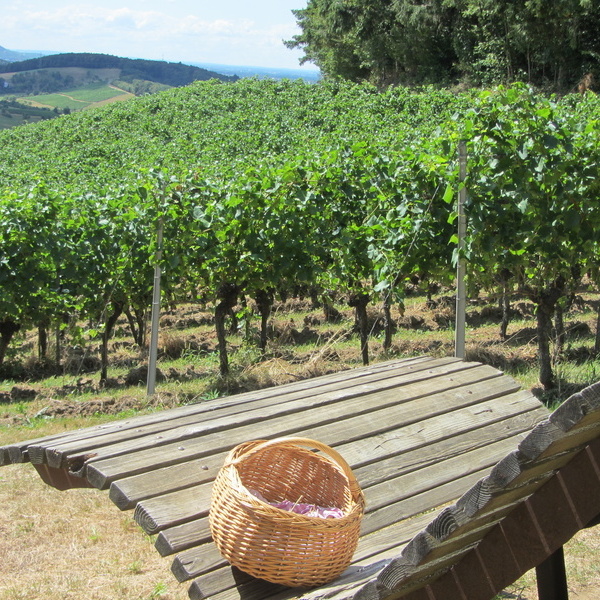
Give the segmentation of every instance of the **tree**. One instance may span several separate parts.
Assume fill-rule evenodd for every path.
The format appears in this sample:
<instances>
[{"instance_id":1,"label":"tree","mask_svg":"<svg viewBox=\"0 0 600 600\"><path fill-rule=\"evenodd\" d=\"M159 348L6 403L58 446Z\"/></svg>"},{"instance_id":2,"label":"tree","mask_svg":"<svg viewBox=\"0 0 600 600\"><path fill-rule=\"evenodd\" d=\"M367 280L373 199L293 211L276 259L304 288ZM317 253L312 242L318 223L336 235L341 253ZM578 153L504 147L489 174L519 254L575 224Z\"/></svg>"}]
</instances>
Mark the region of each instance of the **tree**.
<instances>
[{"instance_id":1,"label":"tree","mask_svg":"<svg viewBox=\"0 0 600 600\"><path fill-rule=\"evenodd\" d=\"M600 38L595 34L600 24L600 7L597 0L432 0L426 2L412 0L309 0L306 9L293 11L302 32L287 42L287 47L304 49L305 54L301 62L313 62L318 65L326 77L340 77L357 81L368 80L382 87L390 84L439 83L460 80L475 84L506 83L521 80L562 90L571 89L584 74L597 69L600 55Z\"/></svg>"},{"instance_id":2,"label":"tree","mask_svg":"<svg viewBox=\"0 0 600 600\"><path fill-rule=\"evenodd\" d=\"M309 0L307 8L293 11L303 32L285 43L290 48L300 48L306 52L301 62L315 62L327 77L338 76L355 81L368 80L381 86L396 82L419 83L435 80L446 79L452 69L449 30L447 26L451 12L443 8L441 0L436 0L425 4L402 0L392 2L357 0Z\"/></svg>"}]
</instances>

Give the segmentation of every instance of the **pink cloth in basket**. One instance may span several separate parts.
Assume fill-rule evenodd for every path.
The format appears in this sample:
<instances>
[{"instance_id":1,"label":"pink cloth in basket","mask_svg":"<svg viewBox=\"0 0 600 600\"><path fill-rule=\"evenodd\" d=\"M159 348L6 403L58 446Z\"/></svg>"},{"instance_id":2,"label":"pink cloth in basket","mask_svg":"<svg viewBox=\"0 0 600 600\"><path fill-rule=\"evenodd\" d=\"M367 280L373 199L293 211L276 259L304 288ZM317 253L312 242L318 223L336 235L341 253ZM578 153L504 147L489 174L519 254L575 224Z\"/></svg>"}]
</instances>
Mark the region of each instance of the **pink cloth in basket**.
<instances>
[{"instance_id":1,"label":"pink cloth in basket","mask_svg":"<svg viewBox=\"0 0 600 600\"><path fill-rule=\"evenodd\" d=\"M252 494L260 500L280 509L289 511L311 517L326 518L340 518L344 516L342 510L336 507L323 507L313 504L297 502L293 502L289 500L285 500L278 502L270 502L259 492L255 490L249 490Z\"/></svg>"}]
</instances>

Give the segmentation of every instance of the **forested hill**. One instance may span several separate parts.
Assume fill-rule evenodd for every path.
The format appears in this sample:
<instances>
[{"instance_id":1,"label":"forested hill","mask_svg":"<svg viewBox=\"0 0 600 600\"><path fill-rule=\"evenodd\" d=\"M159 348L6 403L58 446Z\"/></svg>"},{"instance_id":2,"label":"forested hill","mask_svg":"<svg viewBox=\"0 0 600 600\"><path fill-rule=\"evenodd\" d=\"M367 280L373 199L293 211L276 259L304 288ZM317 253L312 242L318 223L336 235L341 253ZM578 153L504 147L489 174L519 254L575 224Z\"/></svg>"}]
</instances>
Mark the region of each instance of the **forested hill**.
<instances>
[{"instance_id":1,"label":"forested hill","mask_svg":"<svg viewBox=\"0 0 600 600\"><path fill-rule=\"evenodd\" d=\"M88 69L121 69L120 79L134 79L151 81L174 87L186 85L194 81L216 79L224 81L236 81L238 76L227 76L205 69L180 63L139 59L131 59L119 57L113 55L89 53L66 53L45 56L0 66L0 76L4 73L11 73L53 68L58 69L70 67L76 67Z\"/></svg>"}]
</instances>

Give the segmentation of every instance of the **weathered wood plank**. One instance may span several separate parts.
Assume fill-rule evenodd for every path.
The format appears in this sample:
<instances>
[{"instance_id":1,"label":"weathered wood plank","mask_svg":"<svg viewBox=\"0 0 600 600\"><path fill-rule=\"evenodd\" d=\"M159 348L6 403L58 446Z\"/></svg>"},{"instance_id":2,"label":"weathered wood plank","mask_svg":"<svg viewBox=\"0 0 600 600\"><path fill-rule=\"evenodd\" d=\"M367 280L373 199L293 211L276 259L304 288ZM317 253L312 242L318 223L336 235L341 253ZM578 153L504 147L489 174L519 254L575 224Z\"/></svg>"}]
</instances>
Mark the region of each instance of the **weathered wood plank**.
<instances>
[{"instance_id":1,"label":"weathered wood plank","mask_svg":"<svg viewBox=\"0 0 600 600\"><path fill-rule=\"evenodd\" d=\"M441 459L437 462L426 466L420 469L402 473L400 469L397 475L388 477L384 480L366 488L368 505L374 509L380 508L404 498L427 492L431 493L445 484L454 481L459 477L467 477L474 473L480 477L498 461L498 457L504 455L515 438L508 438L479 448L463 455L447 459ZM449 500L447 498L440 501L433 500L432 504L436 506Z\"/></svg>"},{"instance_id":2,"label":"weathered wood plank","mask_svg":"<svg viewBox=\"0 0 600 600\"><path fill-rule=\"evenodd\" d=\"M176 525L165 529L159 532L156 538L155 546L160 555L165 557L202 544L211 540L210 532L204 528L204 522L201 518Z\"/></svg>"},{"instance_id":3,"label":"weathered wood plank","mask_svg":"<svg viewBox=\"0 0 600 600\"><path fill-rule=\"evenodd\" d=\"M277 404L282 393L282 389L269 388L237 395L233 398L219 399L172 409L129 419L98 427L81 429L66 436L61 434L49 445L44 442L49 438L45 438L27 443L31 462L46 462L56 468L63 468L64 455L71 455L86 452L93 448L98 454L99 449L122 440L133 440L172 429L190 422L195 423L201 415L207 421L221 416L247 412L263 404L267 406ZM391 361L371 368L366 367L350 372L340 372L326 376L321 380L307 380L285 385L285 394L291 399L304 398L311 395L316 388L320 394L331 389L340 389L366 386L367 388L380 380L382 389L386 387L386 379L426 370L432 360ZM461 365L454 359L446 359L438 365L455 363Z\"/></svg>"},{"instance_id":4,"label":"weathered wood plank","mask_svg":"<svg viewBox=\"0 0 600 600\"><path fill-rule=\"evenodd\" d=\"M404 414L401 406L381 412L379 424L371 418L368 427L362 422L361 417L354 417L328 425L327 431L308 431L302 435L316 439L324 439L326 443L335 447L341 442L352 438L352 432L355 428L359 434L376 432L375 436L359 439L359 443L344 443L342 454L351 465L358 465L368 456L370 461L385 458L389 453L370 451L368 455L364 450L365 442L369 447L387 446L385 436L377 435L379 428L389 427L390 422L400 423L398 430L386 431L387 439L393 441L395 447L390 447L390 454L397 454L401 451L408 451L423 444L422 430L427 431L427 437L430 442L448 437L447 430L477 430L491 420L489 415L495 415L495 420L502 420L514 414L516 403L509 403L510 411L505 404L494 403L493 399L478 404L476 411L470 404L453 412L450 419L446 413L423 421L417 418L407 409ZM154 533L159 530L197 517L202 507L196 498L199 488L197 486L141 502L136 508L135 514L137 522L149 533ZM472 393L467 395L469 399L487 395L481 387L473 387ZM528 398L520 393L515 394L526 407L530 407L531 403ZM417 441L410 433L410 429L417 430L418 434ZM194 514L184 516L190 507L194 507ZM402 427L402 418L406 419L409 425ZM479 430L472 434L477 437L483 435ZM428 401L436 401L436 397L429 397ZM443 404L446 397L438 401Z\"/></svg>"},{"instance_id":5,"label":"weathered wood plank","mask_svg":"<svg viewBox=\"0 0 600 600\"><path fill-rule=\"evenodd\" d=\"M377 566L375 570L379 570L388 559L395 555L398 547L402 547L413 535L424 527L432 515L431 513L420 515L408 521L404 521L395 528L386 531L390 542L389 547L375 554L374 549L376 545L365 543L366 537L362 538L349 568L338 581L347 582L361 568L365 574L367 567L376 562ZM244 593L248 594L248 587L251 582L256 589L254 597L265 598L267 594L274 592L272 586L249 576L230 566L226 565L193 581L190 587L190 598L208 598L245 583ZM291 590L282 588L284 595L289 597ZM369 550L365 551L367 545Z\"/></svg>"},{"instance_id":6,"label":"weathered wood plank","mask_svg":"<svg viewBox=\"0 0 600 600\"><path fill-rule=\"evenodd\" d=\"M286 402L280 412L266 409L258 410L248 421L238 414L228 422L232 430L227 429L210 432L210 424L186 428L168 433L169 443L159 446L164 440L145 440L145 447L141 448L134 443L120 444L117 455L106 458L95 458L86 462L86 477L96 488L105 489L115 480L229 450L234 445L250 439L259 439L283 435L294 435L299 432L332 445L331 431L338 431L343 420L346 432L354 426L353 434L345 436L350 440L360 437L370 426L371 419L382 421L388 429L393 423L390 417L382 417L384 411L419 413L417 420L432 411L435 415L440 412L435 402L471 404L477 403L482 394L487 398L494 398L509 393L517 385L507 378L494 378L494 384L483 383L479 390L475 389L482 376L484 382L488 382L489 371L483 368L458 373L454 375L420 381L413 385L371 394L367 400L362 397L299 411L292 407L293 413L285 412ZM418 408L411 408L414 400L423 398ZM471 387L465 385L470 379L476 380ZM339 441L345 441L343 434Z\"/></svg>"},{"instance_id":7,"label":"weathered wood plank","mask_svg":"<svg viewBox=\"0 0 600 600\"><path fill-rule=\"evenodd\" d=\"M508 439L506 444L517 443L535 425L536 421L543 419L546 412L535 407L531 410L519 413L502 420L484 424L474 435L468 435L469 431L463 431L461 435L432 440L425 446L413 449L397 451L395 447L386 447L387 453L377 460L377 467L373 468L372 463L368 462L353 466L354 473L363 486L367 486L386 479L399 471L405 473L438 463L441 457L445 460L453 458L489 445L491 440L501 443ZM345 444L338 447L344 454L346 450ZM366 450L362 444L360 452Z\"/></svg>"},{"instance_id":8,"label":"weathered wood plank","mask_svg":"<svg viewBox=\"0 0 600 600\"><path fill-rule=\"evenodd\" d=\"M237 595L239 591L239 589L234 589L230 590L232 595L231 598L238 597ZM224 600L230 597L230 596L226 594L224 595L220 594L222 595L217 595L213 597L216 599L221 598ZM465 549L461 547L461 551L458 554L458 556L461 556ZM488 531L487 526L481 530L483 532ZM194 594L193 590L194 586L191 588L189 593ZM243 596L245 599L247 596L245 592ZM201 596L196 596L192 595L191 597L203 597L200 595ZM475 535L475 538L477 538L477 534L472 534L470 535ZM452 564L452 561L448 561L448 564ZM431 565L426 568L431 569ZM347 594L347 590L342 593ZM396 569L396 574L398 573L398 569ZM349 596L343 595L345 596L343 597L351 597ZM319 597L326 597L324 596L316 596ZM522 494L522 492L524 490L520 490ZM448 558L444 558L445 561ZM249 596L247 597L252 597L253 596ZM265 597L267 596L262 596Z\"/></svg>"},{"instance_id":9,"label":"weathered wood plank","mask_svg":"<svg viewBox=\"0 0 600 600\"><path fill-rule=\"evenodd\" d=\"M599 494L585 494L590 488L600 490L600 469L588 462L588 452L594 444L600 450L600 440L598 438L563 466L533 494L529 496L504 518L499 526L486 535L477 546L476 555L473 551L465 558L465 562L455 565L450 573L441 577L434 585L442 591L449 582L459 581L466 594L470 594L469 588L479 585L486 579L491 587L489 593L494 594L528 570L540 564L575 534L590 515L597 514L599 507ZM473 563L479 563L486 574L472 585L472 581L477 578L469 568ZM566 480L576 485L573 490L567 485ZM577 488L584 494L573 494ZM410 595L411 600L417 600L417 596ZM402 580L401 591L406 590Z\"/></svg>"},{"instance_id":10,"label":"weathered wood plank","mask_svg":"<svg viewBox=\"0 0 600 600\"><path fill-rule=\"evenodd\" d=\"M475 514L466 513L465 506L469 506L464 495L454 504L444 509L436 519L431 521L427 529L427 535L433 537L433 547L441 540L445 543L457 536L463 535L469 531L480 526L481 522L487 522L489 514L494 514L508 507L513 507L523 499L531 495L540 487L559 469L569 462L578 452L561 454L542 465L538 465L530 469L523 470L521 475L503 490L498 492ZM479 489L480 483L478 481L472 489Z\"/></svg>"},{"instance_id":11,"label":"weathered wood plank","mask_svg":"<svg viewBox=\"0 0 600 600\"><path fill-rule=\"evenodd\" d=\"M412 372L392 376L391 371L383 381L361 379L356 385L346 380L337 382L330 387L325 386L317 391L312 390L308 397L304 392L297 394L282 391L279 396L257 397L253 402L250 411L246 402L244 411L236 405L215 408L208 420L199 423L196 417L179 419L170 422L168 428L160 431L142 430L144 437L125 438L120 434L114 437L103 437L101 448L96 444L94 451L99 458L137 451L145 446L155 447L175 442L181 442L211 432L216 432L246 424L259 422L279 416L290 418L292 414L321 409L320 418L325 420L329 407L341 411L340 406L355 403L347 409L365 413L369 410L360 399L374 394L378 400L390 402L392 390L402 394L402 388L409 386L418 390L419 383L430 385L437 377L444 387L443 378L447 378L451 388L452 372L470 372L476 368L481 377L497 377L498 373L485 366L468 367L463 363L452 362L432 367L414 366ZM81 452L85 449L76 443L46 449L46 461L53 466L63 466L70 456Z\"/></svg>"},{"instance_id":12,"label":"weathered wood plank","mask_svg":"<svg viewBox=\"0 0 600 600\"><path fill-rule=\"evenodd\" d=\"M374 432L362 441L358 439L348 450L343 442L337 449L345 457L354 464L354 459L350 452L358 452L356 463L361 464L367 456L371 462L393 455L424 447L438 440L464 436L470 432L492 424L499 423L520 414L527 414L533 426L545 414L537 401L527 394L522 392L506 394L499 403L492 389L486 390L478 387L478 391L468 390L470 398L477 392L477 403L462 405L457 402L453 411L439 414L427 418L426 414L415 420L404 421L401 417L395 427L381 432ZM478 434L485 435L480 431L470 438L468 444L473 444ZM433 404L439 400L433 395L428 398Z\"/></svg>"},{"instance_id":13,"label":"weathered wood plank","mask_svg":"<svg viewBox=\"0 0 600 600\"><path fill-rule=\"evenodd\" d=\"M513 512L523 499L527 498L542 486L548 479L532 481L509 493L503 494L503 502L492 502L486 511L482 511L471 519L458 525L454 506L444 509L430 522L426 528L411 539L401 550L400 555L396 557L378 574L377 581L379 588L389 590L385 596L401 597L417 587L421 587L427 579L439 576L446 570L452 567L464 553L465 548L475 547L492 528ZM447 530L452 533L446 535ZM410 585L415 582L419 585Z\"/></svg>"},{"instance_id":14,"label":"weathered wood plank","mask_svg":"<svg viewBox=\"0 0 600 600\"><path fill-rule=\"evenodd\" d=\"M92 487L87 480L70 475L67 470L52 468L45 464L34 464L33 466L44 483L62 491L75 488L88 488Z\"/></svg>"},{"instance_id":15,"label":"weathered wood plank","mask_svg":"<svg viewBox=\"0 0 600 600\"><path fill-rule=\"evenodd\" d=\"M353 564L341 577L330 583L311 590L301 589L282 589L258 580L243 581L222 591L208 595L201 586L204 579L195 580L190 588L189 595L191 599L204 598L214 600L381 600L380 591L376 577L389 562L394 550L382 552L378 557L371 557L367 560L365 565ZM462 547L450 555L445 555L427 567L432 573L424 573L425 578L432 579L458 561L472 549L473 545ZM402 549L402 544L397 545ZM421 583L416 584L420 587Z\"/></svg>"},{"instance_id":16,"label":"weathered wood plank","mask_svg":"<svg viewBox=\"0 0 600 600\"><path fill-rule=\"evenodd\" d=\"M38 444L53 443L62 439L66 441L84 440L92 438L98 438L116 432L122 432L136 428L140 428L162 422L167 422L171 419L191 414L210 414L216 407L239 406L255 400L257 392L249 392L236 395L230 398L221 398L196 404L189 405L113 422L23 441L1 447L2 451L9 451L10 463L28 462L27 448L31 446L36 453ZM379 374L385 376L386 371L397 372L407 371L429 364L438 364L440 359L433 359L429 357L412 357L404 359L386 361L372 365L290 383L285 386L288 391L308 390L339 381L349 381ZM280 387L275 386L261 391L261 397L276 396L280 393ZM450 362L458 359L449 358L441 360Z\"/></svg>"},{"instance_id":17,"label":"weathered wood plank","mask_svg":"<svg viewBox=\"0 0 600 600\"><path fill-rule=\"evenodd\" d=\"M140 502L155 497L185 489L193 486L214 480L218 471L223 464L226 453L224 452L197 459L193 459L189 461L159 468L155 470L117 480L111 483L109 491L109 496L116 506L122 510L133 509Z\"/></svg>"},{"instance_id":18,"label":"weathered wood plank","mask_svg":"<svg viewBox=\"0 0 600 600\"><path fill-rule=\"evenodd\" d=\"M133 508L138 501L195 485L214 478L224 459L224 453L218 454L162 468L160 472L152 471L113 482L110 489L110 498L122 509ZM458 455L476 444L485 445L489 441L470 437L463 438L448 438L437 443L432 443L416 454L415 469L427 456L429 461L437 461L439 456ZM486 433L493 439L501 439L511 433L529 430L534 423L532 419L518 418L519 423L510 423L505 426L498 425ZM387 456L389 460L379 465L377 472L373 469L365 469L365 475L378 473L380 478L385 478L388 466L392 469L397 468L393 457L397 454L389 449ZM540 419L547 415L542 409L540 410ZM409 460L409 456L404 456L403 461Z\"/></svg>"},{"instance_id":19,"label":"weathered wood plank","mask_svg":"<svg viewBox=\"0 0 600 600\"><path fill-rule=\"evenodd\" d=\"M62 439L67 439L73 435L76 435L78 430L72 430L49 436L18 442L1 447L2 452L8 457L3 464L17 464L29 462L29 458L28 449L30 445L47 441L50 442L56 442ZM94 429L104 427L101 425L92 427Z\"/></svg>"},{"instance_id":20,"label":"weathered wood plank","mask_svg":"<svg viewBox=\"0 0 600 600\"><path fill-rule=\"evenodd\" d=\"M600 424L600 420L592 421L592 417L586 417L586 425L581 427L577 426L573 427L564 435L552 443L539 457L542 458L560 452L566 451L577 446L582 447L594 439L599 435Z\"/></svg>"},{"instance_id":21,"label":"weathered wood plank","mask_svg":"<svg viewBox=\"0 0 600 600\"><path fill-rule=\"evenodd\" d=\"M542 488L542 484L551 479L555 472L555 468L550 468L552 460L537 463L546 467L536 479L524 486L515 487L515 482L534 466L541 457L546 456L561 438L562 430L555 424L561 422L556 417L553 421L549 418L536 426L519 445L517 452L513 452L493 469L490 475L480 481L457 501L456 505L445 510L437 517L428 528L427 534L416 536L403 550L400 556L392 561L378 576L378 583L384 589L395 590L415 573L419 574L419 568L428 563L435 546L450 538L462 533L461 526L483 510L508 499L513 494L518 494L509 501L527 498ZM584 394L568 399L566 408L561 412L568 416L568 430L573 431L581 423L590 421L589 411L585 408L580 411L568 407L570 403L579 404L583 396L593 401L597 401L600 385L595 385ZM555 456L556 461L553 467L562 461L567 465L570 463L568 453L562 452ZM574 445L580 441L577 434L569 436ZM428 534L435 532L435 536Z\"/></svg>"},{"instance_id":22,"label":"weathered wood plank","mask_svg":"<svg viewBox=\"0 0 600 600\"><path fill-rule=\"evenodd\" d=\"M381 530L439 506L441 498L454 498L465 487L471 485L485 474L484 470L442 484L432 490L420 491L420 486L415 486L414 494L410 489L406 489L406 496L397 502L387 504L377 509L367 510L361 529L363 535ZM179 554L174 559L172 569L179 581L184 581L224 565L225 563L213 543L207 543L190 549ZM374 544L373 538L368 538L368 543ZM204 527L208 530L208 518ZM381 543L385 543L384 537Z\"/></svg>"},{"instance_id":23,"label":"weathered wood plank","mask_svg":"<svg viewBox=\"0 0 600 600\"><path fill-rule=\"evenodd\" d=\"M428 513L400 523L395 527L379 530L371 536L376 540L375 547L380 544L380 538L388 537L390 542L386 549L374 554L363 552L365 538L362 538L350 568L335 581L313 590L300 590L286 589L274 594L272 587L228 567L214 571L192 581L188 595L193 599L210 598L216 600L290 600L297 598L303 600L334 599L346 600L371 598L379 600L375 576L392 561L405 546L410 537L418 533L436 513ZM498 523L515 505L488 514L485 521L480 521L480 531L465 535L461 544L447 548L419 572L418 583L411 585L411 581L418 577L409 579L406 586L406 593L410 592L412 587L420 587L423 580L433 579L449 568L474 546L475 540Z\"/></svg>"},{"instance_id":24,"label":"weathered wood plank","mask_svg":"<svg viewBox=\"0 0 600 600\"><path fill-rule=\"evenodd\" d=\"M485 469L491 467L508 447L512 447L510 439L501 441L481 447L466 455L469 459L467 463L461 463L460 456L430 464L420 470L404 471L400 463L394 477L389 476L384 480L374 481L363 488L367 498L367 513L396 502L409 496L416 496L432 489L442 490L442 483L455 481L458 473L463 476L477 473L477 477L481 477ZM134 514L135 520L147 533L152 534L162 529L197 519L208 514L212 482L206 483L153 498L138 504ZM428 509L454 497L438 499L436 494L436 499L426 503ZM370 468L376 471L379 465L370 463ZM425 510L422 503L417 510Z\"/></svg>"},{"instance_id":25,"label":"weathered wood plank","mask_svg":"<svg viewBox=\"0 0 600 600\"><path fill-rule=\"evenodd\" d=\"M493 461L497 460L517 443L531 428L534 422L530 413L523 413L503 421L484 426L474 440L467 435L444 438L438 441L432 440L430 445L398 454L392 453L376 463L370 463L360 466L352 465L355 475L363 488L367 488L392 476L400 476L438 463L441 457L452 459L464 453L489 446L489 440L496 440L497 455ZM204 530L199 528L197 521L193 520L188 524L177 525L161 531L156 541L156 547L160 554L164 556L192 547L194 541ZM204 539L200 538L196 541L201 544ZM360 451L358 454L364 456Z\"/></svg>"},{"instance_id":26,"label":"weathered wood plank","mask_svg":"<svg viewBox=\"0 0 600 600\"><path fill-rule=\"evenodd\" d=\"M500 522L507 515L515 509L520 503L520 497L510 503L503 504L489 511L483 511L468 524L461 528L459 532L455 535L448 536L440 542L440 536L436 526L432 527L433 522L431 520L424 529L413 537L413 541L422 538L416 545L419 546L426 543L430 548L430 552L428 556L428 562L435 561L444 554L452 553L464 544L464 540L468 539L474 541L477 537L481 537L481 532L488 530L492 526ZM443 512L439 511L438 516Z\"/></svg>"},{"instance_id":27,"label":"weathered wood plank","mask_svg":"<svg viewBox=\"0 0 600 600\"><path fill-rule=\"evenodd\" d=\"M549 421L563 431L568 433L576 424L580 427L585 427L588 423L588 414L591 420L596 421L598 417L597 414L600 408L600 382L586 388L572 396L552 413L549 418Z\"/></svg>"},{"instance_id":28,"label":"weathered wood plank","mask_svg":"<svg viewBox=\"0 0 600 600\"><path fill-rule=\"evenodd\" d=\"M162 424L152 416L139 424L140 432L130 420L123 428L44 440L29 446L0 447L0 461L31 458L44 473L59 464L71 480L73 471L98 488L110 487L110 497L121 509L135 508L135 519L150 533L160 532L155 545L162 555L175 554L171 569L179 581L191 580L190 597L218 600L389 600L410 594L411 600L425 600L421 588L428 583L435 589L437 579L485 542L511 514L537 495L547 482L555 482L591 440L600 439L600 383L567 400L552 416L530 393L519 391L516 383L496 370L479 364L439 359L408 362L394 361L376 371L350 372L245 395L239 405L238 397L169 414ZM350 568L338 580L316 590L289 590L251 578L225 564L210 539L207 514L212 482L229 449L243 441L281 436L298 435L319 439L335 448L349 461L366 495L367 505L359 545ZM573 500L571 508L580 527L597 505L582 505L580 519ZM566 478L559 482L568 498Z\"/></svg>"}]
</instances>

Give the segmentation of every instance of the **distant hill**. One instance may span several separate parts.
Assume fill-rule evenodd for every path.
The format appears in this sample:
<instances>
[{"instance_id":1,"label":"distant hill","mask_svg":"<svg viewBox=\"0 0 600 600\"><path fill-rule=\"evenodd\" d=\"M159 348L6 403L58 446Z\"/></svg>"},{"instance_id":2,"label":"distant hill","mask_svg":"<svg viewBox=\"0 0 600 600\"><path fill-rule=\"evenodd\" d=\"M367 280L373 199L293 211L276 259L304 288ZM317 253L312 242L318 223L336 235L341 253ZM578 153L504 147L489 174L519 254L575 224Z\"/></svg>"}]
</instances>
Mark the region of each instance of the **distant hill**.
<instances>
[{"instance_id":1,"label":"distant hill","mask_svg":"<svg viewBox=\"0 0 600 600\"><path fill-rule=\"evenodd\" d=\"M42 56L42 53L31 53L21 52L9 50L1 46L0 47L0 67L4 61L9 62L23 61L25 60Z\"/></svg>"},{"instance_id":2,"label":"distant hill","mask_svg":"<svg viewBox=\"0 0 600 600\"><path fill-rule=\"evenodd\" d=\"M139 59L133 59L123 58L111 55L88 53L66 53L50 55L12 63L0 67L0 78L4 74L26 73L37 72L50 69L80 68L93 71L110 69L119 71L118 79L131 82L135 80L149 81L172 87L179 87L200 80L219 79L223 81L236 81L239 77L225 75L199 67L177 63ZM10 79L5 78L12 88L14 78L21 80L13 75ZM41 89L37 88L30 91L58 91L55 89ZM70 86L73 82L66 82L66 87ZM19 89L19 94L27 91Z\"/></svg>"},{"instance_id":3,"label":"distant hill","mask_svg":"<svg viewBox=\"0 0 600 600\"><path fill-rule=\"evenodd\" d=\"M301 69L249 66L227 65L212 63L191 63L191 64L217 72L226 75L236 75L242 78L277 79L302 79L308 82L314 83L321 79L321 72L317 69Z\"/></svg>"},{"instance_id":4,"label":"distant hill","mask_svg":"<svg viewBox=\"0 0 600 600\"><path fill-rule=\"evenodd\" d=\"M160 61L121 58L113 55L82 53L65 53L40 56L32 59L10 62L0 60L0 96L9 100L0 100L0 129L10 128L27 122L54 117L75 110L82 110L110 102L126 100L131 97L151 94L171 88L184 86L196 81L215 79L227 82L235 82L240 77L227 75L196 66Z\"/></svg>"}]
</instances>

